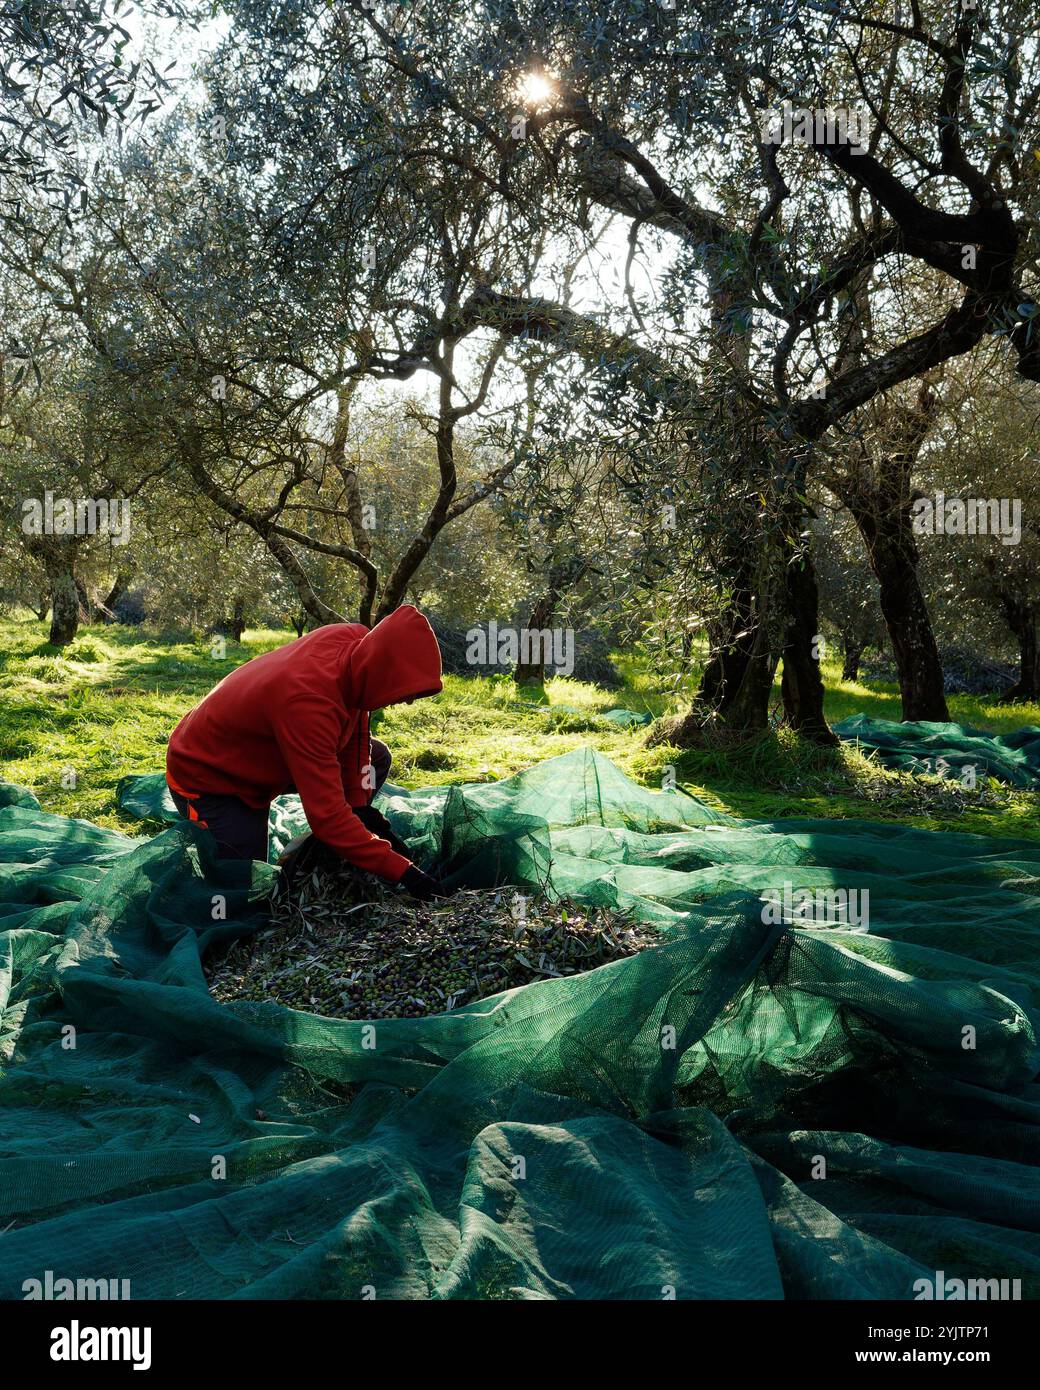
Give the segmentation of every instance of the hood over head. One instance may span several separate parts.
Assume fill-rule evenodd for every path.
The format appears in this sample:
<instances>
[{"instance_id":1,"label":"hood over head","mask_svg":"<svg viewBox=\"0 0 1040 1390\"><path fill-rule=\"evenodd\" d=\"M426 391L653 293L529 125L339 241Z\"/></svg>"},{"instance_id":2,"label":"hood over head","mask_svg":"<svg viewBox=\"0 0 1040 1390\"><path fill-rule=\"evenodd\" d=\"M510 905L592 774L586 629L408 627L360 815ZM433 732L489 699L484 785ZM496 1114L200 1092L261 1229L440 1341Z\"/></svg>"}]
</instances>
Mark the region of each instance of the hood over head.
<instances>
[{"instance_id":1,"label":"hood over head","mask_svg":"<svg viewBox=\"0 0 1040 1390\"><path fill-rule=\"evenodd\" d=\"M373 711L407 699L434 695L442 689L440 648L432 628L426 618L410 605L403 605L379 622L348 650L343 668L343 693L348 707Z\"/></svg>"}]
</instances>

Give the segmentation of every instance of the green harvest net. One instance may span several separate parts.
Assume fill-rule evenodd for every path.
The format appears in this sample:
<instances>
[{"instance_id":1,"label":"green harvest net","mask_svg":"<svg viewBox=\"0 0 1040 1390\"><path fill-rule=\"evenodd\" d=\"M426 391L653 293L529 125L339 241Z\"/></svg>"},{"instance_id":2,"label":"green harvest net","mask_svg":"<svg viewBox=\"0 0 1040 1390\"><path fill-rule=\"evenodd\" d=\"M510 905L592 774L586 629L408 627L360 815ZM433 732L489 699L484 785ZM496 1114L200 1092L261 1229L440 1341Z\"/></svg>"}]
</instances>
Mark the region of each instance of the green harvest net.
<instances>
[{"instance_id":1,"label":"green harvest net","mask_svg":"<svg viewBox=\"0 0 1040 1390\"><path fill-rule=\"evenodd\" d=\"M629 907L661 928L661 944L585 975L541 981L438 1017L363 1024L248 1002L217 1004L207 992L199 955L262 924L271 868L213 861L209 835L182 823L144 841L43 812L28 792L0 786L0 1297L20 1298L27 1278L129 1278L131 1298L913 1298L919 1279L1020 1279L1022 1298L1040 1296L1040 1099L1035 1008L1040 956L1040 844L833 820L733 821L679 792L646 792L593 750L579 750L497 783L382 795L383 808L425 865L472 887L506 882ZM761 896L785 887L869 890L869 930L769 920ZM124 783L122 805L163 816L161 778ZM275 819L275 839L299 827L299 808L287 799Z\"/></svg>"},{"instance_id":2,"label":"green harvest net","mask_svg":"<svg viewBox=\"0 0 1040 1390\"><path fill-rule=\"evenodd\" d=\"M649 711L638 712L623 708L614 708L604 711L591 711L567 704L553 704L540 707L548 714L553 715L569 714L581 716L589 723L605 723L628 728L643 727L652 722L653 715Z\"/></svg>"},{"instance_id":3,"label":"green harvest net","mask_svg":"<svg viewBox=\"0 0 1040 1390\"><path fill-rule=\"evenodd\" d=\"M875 754L885 766L903 771L931 773L949 779L961 779L968 767L974 768L976 778L988 776L1016 787L1034 789L1040 788L1040 726L1026 726L1006 735L999 735L956 723L909 722L903 723L872 719L862 713L835 724L834 731L845 741L858 744L865 753Z\"/></svg>"}]
</instances>

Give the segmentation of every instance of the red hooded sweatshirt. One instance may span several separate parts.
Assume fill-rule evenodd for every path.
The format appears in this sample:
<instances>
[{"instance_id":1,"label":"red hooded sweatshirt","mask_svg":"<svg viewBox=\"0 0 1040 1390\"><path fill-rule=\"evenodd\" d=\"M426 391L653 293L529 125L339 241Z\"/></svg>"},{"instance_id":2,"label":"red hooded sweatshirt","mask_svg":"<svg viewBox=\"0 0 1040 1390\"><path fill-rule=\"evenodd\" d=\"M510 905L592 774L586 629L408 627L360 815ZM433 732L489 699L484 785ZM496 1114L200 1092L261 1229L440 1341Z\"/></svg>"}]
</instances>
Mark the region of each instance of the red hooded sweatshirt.
<instances>
[{"instance_id":1,"label":"red hooded sweatshirt","mask_svg":"<svg viewBox=\"0 0 1040 1390\"><path fill-rule=\"evenodd\" d=\"M181 795L203 793L232 794L255 808L266 808L276 796L296 787L312 832L353 865L397 882L411 862L392 850L388 842L370 833L350 808L365 805L371 797L363 775L370 758L368 713L403 700L436 694L442 689L440 649L430 624L413 606L400 607L370 630L360 624L326 625L283 647L248 661L224 678L175 728L167 750L167 781Z\"/></svg>"}]
</instances>

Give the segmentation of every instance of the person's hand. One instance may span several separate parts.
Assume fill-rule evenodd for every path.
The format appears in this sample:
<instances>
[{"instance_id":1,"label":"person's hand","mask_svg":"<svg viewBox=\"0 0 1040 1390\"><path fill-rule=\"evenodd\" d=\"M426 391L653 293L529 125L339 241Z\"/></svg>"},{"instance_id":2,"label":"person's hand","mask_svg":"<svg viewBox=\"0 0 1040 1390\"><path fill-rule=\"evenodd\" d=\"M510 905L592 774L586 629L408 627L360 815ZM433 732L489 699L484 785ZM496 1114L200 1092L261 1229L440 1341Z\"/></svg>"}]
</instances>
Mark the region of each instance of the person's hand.
<instances>
[{"instance_id":1,"label":"person's hand","mask_svg":"<svg viewBox=\"0 0 1040 1390\"><path fill-rule=\"evenodd\" d=\"M336 868L342 861L337 852L320 840L312 832L307 832L291 841L278 857L276 862L286 873L297 876L316 870L329 871Z\"/></svg>"},{"instance_id":2,"label":"person's hand","mask_svg":"<svg viewBox=\"0 0 1040 1390\"><path fill-rule=\"evenodd\" d=\"M370 832L388 841L395 852L406 858L410 858L410 850L394 832L385 816L376 808L372 805L354 808L354 814Z\"/></svg>"},{"instance_id":3,"label":"person's hand","mask_svg":"<svg viewBox=\"0 0 1040 1390\"><path fill-rule=\"evenodd\" d=\"M304 877L314 871L332 872L343 862L340 856L311 833L307 832L291 841L276 860L280 870L277 882L276 894L280 899L290 894Z\"/></svg>"},{"instance_id":4,"label":"person's hand","mask_svg":"<svg viewBox=\"0 0 1040 1390\"><path fill-rule=\"evenodd\" d=\"M410 895L420 901L427 901L451 896L454 891L412 864L405 872L400 881L402 885Z\"/></svg>"}]
</instances>

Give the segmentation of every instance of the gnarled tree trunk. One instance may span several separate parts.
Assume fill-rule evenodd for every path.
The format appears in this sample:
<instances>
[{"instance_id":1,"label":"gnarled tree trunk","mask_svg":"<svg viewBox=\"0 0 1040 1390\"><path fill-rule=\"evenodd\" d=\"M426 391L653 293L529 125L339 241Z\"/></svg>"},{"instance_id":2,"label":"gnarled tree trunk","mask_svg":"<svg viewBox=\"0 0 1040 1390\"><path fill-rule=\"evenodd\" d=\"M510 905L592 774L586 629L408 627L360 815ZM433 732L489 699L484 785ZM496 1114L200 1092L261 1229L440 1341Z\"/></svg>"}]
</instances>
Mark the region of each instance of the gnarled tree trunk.
<instances>
[{"instance_id":1,"label":"gnarled tree trunk","mask_svg":"<svg viewBox=\"0 0 1040 1390\"><path fill-rule=\"evenodd\" d=\"M734 734L752 734L768 727L770 698L777 665L783 660L781 690L787 721L800 735L827 746L838 742L825 721L824 692L816 645L819 628L819 604L815 573L809 553L790 538L802 530L802 513L792 510L781 537L763 537L757 555L740 560L735 568L737 580L726 611L712 632L712 654L703 674L692 714L668 733L671 740L681 742L711 713Z\"/></svg>"},{"instance_id":2,"label":"gnarled tree trunk","mask_svg":"<svg viewBox=\"0 0 1040 1390\"><path fill-rule=\"evenodd\" d=\"M783 663L781 689L786 717L790 727L805 738L824 746L835 746L839 741L827 723L824 711L825 690L820 670L821 650L819 646L819 594L811 556L806 552L787 563L786 606L788 625L782 656Z\"/></svg>"},{"instance_id":3,"label":"gnarled tree trunk","mask_svg":"<svg viewBox=\"0 0 1040 1390\"><path fill-rule=\"evenodd\" d=\"M754 637L757 626L756 607L751 570L749 565L731 594L724 614L708 627L711 652L700 682L696 703L704 712L716 712L723 715L732 704L746 676L754 651Z\"/></svg>"},{"instance_id":4,"label":"gnarled tree trunk","mask_svg":"<svg viewBox=\"0 0 1040 1390\"><path fill-rule=\"evenodd\" d=\"M60 647L68 645L74 640L79 626L81 611L80 592L74 570L76 543L68 537L37 537L27 542L27 547L38 557L46 573L51 609L51 624L48 640L52 645Z\"/></svg>"},{"instance_id":5,"label":"gnarled tree trunk","mask_svg":"<svg viewBox=\"0 0 1040 1390\"><path fill-rule=\"evenodd\" d=\"M115 579L108 593L104 599L98 606L105 622L115 622L115 607L128 590L132 577L131 571L117 571Z\"/></svg>"},{"instance_id":6,"label":"gnarled tree trunk","mask_svg":"<svg viewBox=\"0 0 1040 1390\"><path fill-rule=\"evenodd\" d=\"M71 644L77 634L80 617L80 605L71 571L56 573L52 593L52 618L48 641L53 645L61 647Z\"/></svg>"},{"instance_id":7,"label":"gnarled tree trunk","mask_svg":"<svg viewBox=\"0 0 1040 1390\"><path fill-rule=\"evenodd\" d=\"M848 503L865 541L870 564L879 584L879 602L891 641L898 673L904 721L949 721L942 666L927 607L917 576L918 555L908 512L900 508L863 508L854 497Z\"/></svg>"},{"instance_id":8,"label":"gnarled tree trunk","mask_svg":"<svg viewBox=\"0 0 1040 1390\"><path fill-rule=\"evenodd\" d=\"M1002 696L1002 702L1029 701L1040 701L1040 646L1037 632L1038 606L1005 595L1000 602L1006 620L1018 643L1020 651L1020 669L1018 681Z\"/></svg>"},{"instance_id":9,"label":"gnarled tree trunk","mask_svg":"<svg viewBox=\"0 0 1040 1390\"><path fill-rule=\"evenodd\" d=\"M92 624L98 616L97 607L84 582L76 575L75 584L79 600L80 612L80 621Z\"/></svg>"},{"instance_id":10,"label":"gnarled tree trunk","mask_svg":"<svg viewBox=\"0 0 1040 1390\"><path fill-rule=\"evenodd\" d=\"M870 564L880 587L879 601L891 642L899 676L903 721L949 721L942 666L925 598L917 576L918 551L911 521L911 471L937 409L937 398L929 383L922 382L915 406L907 408L895 434L895 445L889 458L871 474L868 467L830 484L852 514L863 539Z\"/></svg>"}]
</instances>

